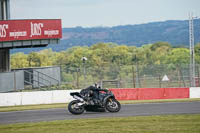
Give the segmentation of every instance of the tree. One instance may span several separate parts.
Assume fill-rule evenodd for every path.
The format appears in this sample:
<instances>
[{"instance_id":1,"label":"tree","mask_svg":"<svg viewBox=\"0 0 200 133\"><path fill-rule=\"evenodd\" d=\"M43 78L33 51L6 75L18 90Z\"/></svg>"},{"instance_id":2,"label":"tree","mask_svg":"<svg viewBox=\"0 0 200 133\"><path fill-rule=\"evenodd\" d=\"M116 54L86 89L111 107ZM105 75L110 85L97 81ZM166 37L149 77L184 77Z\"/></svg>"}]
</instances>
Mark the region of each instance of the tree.
<instances>
[{"instance_id":1,"label":"tree","mask_svg":"<svg viewBox=\"0 0 200 133\"><path fill-rule=\"evenodd\" d=\"M27 60L29 64L29 67L40 67L41 65L41 61L38 53L36 52L31 52L28 56Z\"/></svg>"},{"instance_id":2,"label":"tree","mask_svg":"<svg viewBox=\"0 0 200 133\"><path fill-rule=\"evenodd\" d=\"M176 48L172 49L168 55L166 57L165 62L164 60L165 64L189 64L190 54L189 49L185 48Z\"/></svg>"},{"instance_id":3,"label":"tree","mask_svg":"<svg viewBox=\"0 0 200 133\"><path fill-rule=\"evenodd\" d=\"M157 42L153 44L152 45L150 48L152 51L155 51L157 48L165 46L166 47L171 48L171 44L170 44L167 42Z\"/></svg>"},{"instance_id":4,"label":"tree","mask_svg":"<svg viewBox=\"0 0 200 133\"><path fill-rule=\"evenodd\" d=\"M200 64L200 43L199 43L195 45L195 55L196 63L199 64Z\"/></svg>"},{"instance_id":5,"label":"tree","mask_svg":"<svg viewBox=\"0 0 200 133\"><path fill-rule=\"evenodd\" d=\"M120 46L114 47L113 50L112 62L117 64L120 65L124 65L129 63L127 62L130 62L129 58L130 60L132 56L132 53L129 53L128 50L128 46L124 45L122 45Z\"/></svg>"},{"instance_id":6,"label":"tree","mask_svg":"<svg viewBox=\"0 0 200 133\"><path fill-rule=\"evenodd\" d=\"M26 55L23 53L15 53L17 54L12 54L11 57L11 69L15 69L28 67L29 66L28 62L27 58L28 60L28 55Z\"/></svg>"}]
</instances>

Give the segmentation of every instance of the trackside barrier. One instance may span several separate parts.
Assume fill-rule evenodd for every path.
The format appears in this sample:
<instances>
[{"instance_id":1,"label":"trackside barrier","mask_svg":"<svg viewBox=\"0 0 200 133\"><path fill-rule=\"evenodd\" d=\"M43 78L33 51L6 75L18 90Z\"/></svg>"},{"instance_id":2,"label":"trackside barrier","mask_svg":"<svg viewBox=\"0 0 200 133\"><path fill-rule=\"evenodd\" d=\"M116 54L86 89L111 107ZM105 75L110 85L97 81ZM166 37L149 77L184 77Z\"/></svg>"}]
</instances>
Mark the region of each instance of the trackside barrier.
<instances>
[{"instance_id":1,"label":"trackside barrier","mask_svg":"<svg viewBox=\"0 0 200 133\"><path fill-rule=\"evenodd\" d=\"M81 90L54 90L52 91L45 91L27 92L22 92L4 93L0 93L0 106L8 106L23 105L40 104L44 104L61 103L66 103L72 100L73 99L70 95L70 92L78 92Z\"/></svg>"},{"instance_id":2,"label":"trackside barrier","mask_svg":"<svg viewBox=\"0 0 200 133\"><path fill-rule=\"evenodd\" d=\"M200 87L191 87L190 90L190 98L200 98Z\"/></svg>"},{"instance_id":3,"label":"trackside barrier","mask_svg":"<svg viewBox=\"0 0 200 133\"><path fill-rule=\"evenodd\" d=\"M110 89L114 94L118 100L143 100L160 99L172 99L185 98L189 98L189 88L132 88L134 89L126 88L122 88L120 89Z\"/></svg>"},{"instance_id":4,"label":"trackside barrier","mask_svg":"<svg viewBox=\"0 0 200 133\"><path fill-rule=\"evenodd\" d=\"M128 88L114 89L110 89L115 95L118 100L141 100L162 99L168 99L189 98L200 98L200 87L193 87L189 88L138 88L132 89ZM63 103L65 103L69 102L73 99L70 95L70 92L80 92L80 90L54 90L52 91L46 91L26 92L22 92L4 93L0 93L0 106L10 106L21 105L42 104Z\"/></svg>"}]
</instances>

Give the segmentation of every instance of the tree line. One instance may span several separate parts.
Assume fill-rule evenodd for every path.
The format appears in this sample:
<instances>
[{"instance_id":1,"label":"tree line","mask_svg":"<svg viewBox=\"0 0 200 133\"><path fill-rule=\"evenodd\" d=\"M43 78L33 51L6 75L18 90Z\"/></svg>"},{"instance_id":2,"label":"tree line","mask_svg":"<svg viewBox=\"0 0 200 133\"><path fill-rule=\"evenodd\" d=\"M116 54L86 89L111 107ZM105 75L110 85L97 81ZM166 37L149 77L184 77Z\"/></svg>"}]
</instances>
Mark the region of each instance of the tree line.
<instances>
[{"instance_id":1,"label":"tree line","mask_svg":"<svg viewBox=\"0 0 200 133\"><path fill-rule=\"evenodd\" d=\"M83 62L80 58L85 57L88 59L86 65L89 66L97 66L101 67L103 65L113 64L122 65L131 65L137 61L140 65L149 65L172 64L189 64L190 53L189 48L173 48L172 45L166 42L155 42L157 43L144 45L141 47L130 46L124 45L119 45L112 43L98 43L93 45L89 47L85 46L80 48L79 46L70 48L64 51L59 52L55 52L50 49L46 49L39 52L32 52L28 54L20 53L22 52L16 53L11 55L11 69L30 67L40 67L44 66L63 65L71 67L77 67L81 66ZM200 43L195 45L195 59L197 64L200 64Z\"/></svg>"},{"instance_id":2,"label":"tree line","mask_svg":"<svg viewBox=\"0 0 200 133\"><path fill-rule=\"evenodd\" d=\"M130 67L138 65L143 67L140 69L146 69L145 65L146 66L152 66L167 65L171 67L171 69L176 68L176 66L186 64L188 65L190 61L190 52L189 48L183 47L172 47L172 45L167 42L156 42L156 43L144 45L140 47L123 45L119 45L112 43L98 43L91 46L78 46L70 48L64 51L55 52L50 49L46 49L39 52L32 52L28 54L20 53L16 53L11 55L11 68L13 69L31 67L56 66L61 66L62 70L62 78L64 82L74 82L76 85L76 87L80 86L80 83L84 81L83 68L87 69L87 80L93 80L98 81L104 79L124 79L133 77L135 75L129 73L133 71L134 68ZM200 64L200 43L195 45L195 59L197 64ZM88 61L84 62L82 61L82 57L86 57ZM151 70L156 72L156 69ZM118 69L115 71L113 70Z\"/></svg>"}]
</instances>

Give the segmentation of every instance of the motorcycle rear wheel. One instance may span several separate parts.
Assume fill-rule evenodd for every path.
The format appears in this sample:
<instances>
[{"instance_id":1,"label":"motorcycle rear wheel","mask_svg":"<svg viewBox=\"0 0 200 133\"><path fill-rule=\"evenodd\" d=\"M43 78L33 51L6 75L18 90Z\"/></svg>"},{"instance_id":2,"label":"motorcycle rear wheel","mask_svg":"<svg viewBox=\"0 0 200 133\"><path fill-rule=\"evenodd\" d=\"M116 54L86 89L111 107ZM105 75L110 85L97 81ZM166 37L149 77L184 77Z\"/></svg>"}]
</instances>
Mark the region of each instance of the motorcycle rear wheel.
<instances>
[{"instance_id":1,"label":"motorcycle rear wheel","mask_svg":"<svg viewBox=\"0 0 200 133\"><path fill-rule=\"evenodd\" d=\"M108 99L105 106L107 111L112 112L112 113L119 112L121 108L121 104L115 99Z\"/></svg>"},{"instance_id":2,"label":"motorcycle rear wheel","mask_svg":"<svg viewBox=\"0 0 200 133\"><path fill-rule=\"evenodd\" d=\"M81 102L78 100L74 100L72 101L68 104L68 108L69 112L76 115L81 114L83 113L85 109L84 108L83 106L80 106L77 104Z\"/></svg>"}]
</instances>

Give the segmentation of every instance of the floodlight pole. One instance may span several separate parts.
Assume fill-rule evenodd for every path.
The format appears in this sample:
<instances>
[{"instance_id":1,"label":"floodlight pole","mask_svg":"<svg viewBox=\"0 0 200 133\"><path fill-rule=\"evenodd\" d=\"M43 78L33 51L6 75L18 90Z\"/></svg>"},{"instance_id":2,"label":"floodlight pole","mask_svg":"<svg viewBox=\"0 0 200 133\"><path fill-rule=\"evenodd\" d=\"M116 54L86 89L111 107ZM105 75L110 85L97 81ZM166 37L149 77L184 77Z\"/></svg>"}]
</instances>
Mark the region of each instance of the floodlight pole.
<instances>
[{"instance_id":1,"label":"floodlight pole","mask_svg":"<svg viewBox=\"0 0 200 133\"><path fill-rule=\"evenodd\" d=\"M85 64L87 60L87 58L83 56L81 59L83 62L84 71L84 75L85 85L86 83L86 71Z\"/></svg>"},{"instance_id":2,"label":"floodlight pole","mask_svg":"<svg viewBox=\"0 0 200 133\"><path fill-rule=\"evenodd\" d=\"M191 87L195 87L196 86L195 83L195 58L194 43L194 25L193 21L195 17L194 18L192 13L189 13L189 34L190 50L190 85Z\"/></svg>"}]
</instances>

